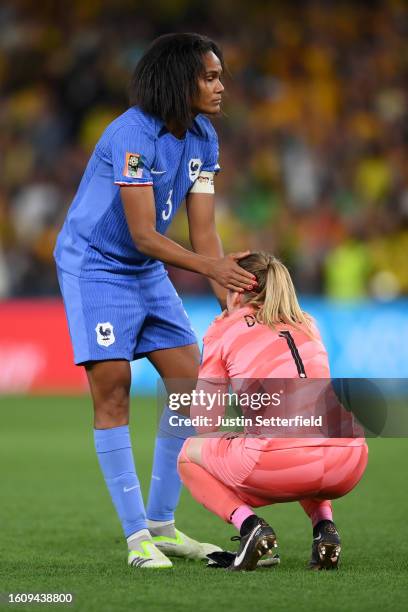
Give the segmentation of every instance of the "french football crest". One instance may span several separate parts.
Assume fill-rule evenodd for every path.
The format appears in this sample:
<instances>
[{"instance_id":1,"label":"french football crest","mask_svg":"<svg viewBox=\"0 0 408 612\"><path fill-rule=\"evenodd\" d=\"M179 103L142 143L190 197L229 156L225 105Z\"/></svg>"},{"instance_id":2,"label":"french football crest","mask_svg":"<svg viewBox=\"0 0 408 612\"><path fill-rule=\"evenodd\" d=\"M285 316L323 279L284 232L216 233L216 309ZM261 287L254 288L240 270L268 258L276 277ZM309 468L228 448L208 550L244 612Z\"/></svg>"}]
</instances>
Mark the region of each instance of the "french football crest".
<instances>
[{"instance_id":1,"label":"french football crest","mask_svg":"<svg viewBox=\"0 0 408 612\"><path fill-rule=\"evenodd\" d=\"M189 177L191 181L195 181L198 177L202 166L202 160L198 158L193 158L189 160L188 165Z\"/></svg>"},{"instance_id":2,"label":"french football crest","mask_svg":"<svg viewBox=\"0 0 408 612\"><path fill-rule=\"evenodd\" d=\"M115 342L115 337L114 333L113 326L110 322L104 322L102 323L98 323L95 329L97 336L97 343L101 346L107 347L111 345Z\"/></svg>"}]
</instances>

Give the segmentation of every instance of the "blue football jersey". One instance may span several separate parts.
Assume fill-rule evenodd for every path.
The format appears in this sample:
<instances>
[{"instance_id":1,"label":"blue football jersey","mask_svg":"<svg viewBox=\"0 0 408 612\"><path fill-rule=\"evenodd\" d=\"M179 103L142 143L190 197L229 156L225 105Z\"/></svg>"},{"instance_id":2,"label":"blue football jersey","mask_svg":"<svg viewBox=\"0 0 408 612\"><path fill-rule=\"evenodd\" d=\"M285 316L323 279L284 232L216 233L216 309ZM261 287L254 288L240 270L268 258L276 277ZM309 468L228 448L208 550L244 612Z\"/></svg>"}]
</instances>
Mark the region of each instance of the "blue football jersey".
<instances>
[{"instance_id":1,"label":"blue football jersey","mask_svg":"<svg viewBox=\"0 0 408 612\"><path fill-rule=\"evenodd\" d=\"M209 120L199 114L183 140L178 139L167 130L162 121L143 112L138 107L131 107L108 126L97 144L89 162L58 238L54 254L58 267L66 272L82 277L101 278L111 274L126 276L132 274L157 270L162 264L138 251L129 232L120 195L120 186L131 185L136 189L138 185L153 185L156 210L156 230L162 234L166 232L176 212L199 175L201 171L215 172L219 171L218 160L218 141L216 133Z\"/></svg>"}]
</instances>

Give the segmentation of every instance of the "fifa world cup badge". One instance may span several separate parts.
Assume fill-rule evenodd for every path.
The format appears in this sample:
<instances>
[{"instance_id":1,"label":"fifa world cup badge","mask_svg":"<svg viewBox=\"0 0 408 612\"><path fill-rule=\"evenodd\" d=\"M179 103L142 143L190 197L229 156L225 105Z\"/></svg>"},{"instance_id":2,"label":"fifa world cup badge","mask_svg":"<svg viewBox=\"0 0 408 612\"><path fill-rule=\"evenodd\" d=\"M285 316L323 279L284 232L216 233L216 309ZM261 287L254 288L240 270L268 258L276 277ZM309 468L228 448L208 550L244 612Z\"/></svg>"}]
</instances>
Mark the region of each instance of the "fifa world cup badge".
<instances>
[{"instance_id":1,"label":"fifa world cup badge","mask_svg":"<svg viewBox=\"0 0 408 612\"><path fill-rule=\"evenodd\" d=\"M143 174L143 163L141 154L127 152L126 154L124 170L123 175L129 178L141 178Z\"/></svg>"}]
</instances>

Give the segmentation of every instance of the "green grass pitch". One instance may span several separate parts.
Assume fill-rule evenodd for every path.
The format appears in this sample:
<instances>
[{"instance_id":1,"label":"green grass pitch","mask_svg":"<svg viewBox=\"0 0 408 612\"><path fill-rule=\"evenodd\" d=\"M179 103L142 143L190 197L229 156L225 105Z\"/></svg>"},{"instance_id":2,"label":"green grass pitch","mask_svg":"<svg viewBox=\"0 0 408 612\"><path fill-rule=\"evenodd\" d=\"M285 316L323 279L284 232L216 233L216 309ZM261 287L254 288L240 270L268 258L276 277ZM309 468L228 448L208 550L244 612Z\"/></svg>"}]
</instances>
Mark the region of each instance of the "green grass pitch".
<instances>
[{"instance_id":1,"label":"green grass pitch","mask_svg":"<svg viewBox=\"0 0 408 612\"><path fill-rule=\"evenodd\" d=\"M176 561L173 570L135 570L126 566L126 549L119 525L99 471L93 446L90 399L84 398L46 397L2 397L0 401L0 592L73 592L76 599L71 609L88 612L138 610L177 611L274 609L281 611L337 611L406 610L408 600L407 560L408 556L406 471L408 466L408 439L370 440L369 467L359 486L348 496L335 502L335 518L343 539L342 565L339 572L313 573L305 569L311 546L311 531L306 517L298 504L275 505L261 512L278 533L282 563L279 567L238 574L206 569L200 562ZM177 514L177 526L192 536L230 548L234 530L196 504L184 490ZM156 419L155 400L134 399L132 411L132 434L137 464L145 495L148 487ZM27 610L47 608L38 605L12 607Z\"/></svg>"}]
</instances>

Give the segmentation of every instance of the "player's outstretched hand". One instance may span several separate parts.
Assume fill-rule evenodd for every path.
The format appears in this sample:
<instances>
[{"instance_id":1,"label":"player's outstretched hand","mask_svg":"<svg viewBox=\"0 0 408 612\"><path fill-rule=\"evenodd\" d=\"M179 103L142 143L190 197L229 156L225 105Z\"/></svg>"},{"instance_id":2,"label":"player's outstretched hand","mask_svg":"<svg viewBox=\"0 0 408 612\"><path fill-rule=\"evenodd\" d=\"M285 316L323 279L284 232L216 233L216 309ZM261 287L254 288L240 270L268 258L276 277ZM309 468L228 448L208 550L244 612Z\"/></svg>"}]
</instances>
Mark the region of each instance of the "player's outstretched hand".
<instances>
[{"instance_id":1,"label":"player's outstretched hand","mask_svg":"<svg viewBox=\"0 0 408 612\"><path fill-rule=\"evenodd\" d=\"M238 265L237 261L249 255L250 251L233 253L232 253L215 261L211 269L210 277L224 287L233 291L243 292L245 290L250 290L257 286L256 276L245 270Z\"/></svg>"}]
</instances>

